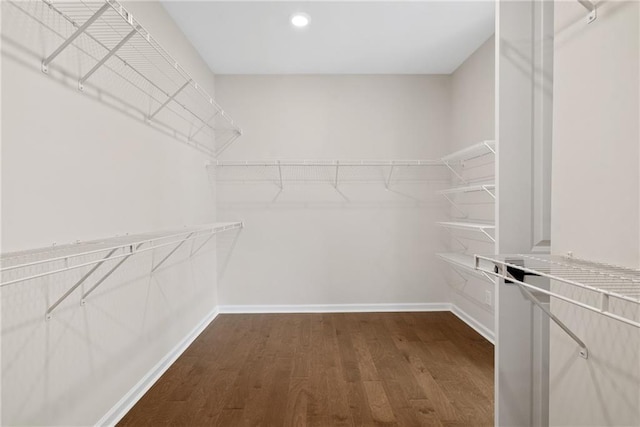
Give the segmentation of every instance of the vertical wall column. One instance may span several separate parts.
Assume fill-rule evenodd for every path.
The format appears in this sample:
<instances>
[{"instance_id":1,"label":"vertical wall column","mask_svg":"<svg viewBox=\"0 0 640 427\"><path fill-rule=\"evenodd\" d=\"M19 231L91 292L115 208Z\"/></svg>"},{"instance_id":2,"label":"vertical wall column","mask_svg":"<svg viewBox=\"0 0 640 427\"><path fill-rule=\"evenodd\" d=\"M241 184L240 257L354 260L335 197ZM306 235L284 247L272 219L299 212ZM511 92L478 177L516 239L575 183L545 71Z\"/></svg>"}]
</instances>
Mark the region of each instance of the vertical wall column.
<instances>
[{"instance_id":1,"label":"vertical wall column","mask_svg":"<svg viewBox=\"0 0 640 427\"><path fill-rule=\"evenodd\" d=\"M548 172L552 99L551 88L552 62L548 60L551 56L553 29L553 3L532 0L520 2L498 2L496 18L496 133L498 150L496 180L497 188L496 241L498 253L529 253L548 235L550 218L549 214L550 186L545 177ZM496 305L496 425L548 425L548 324L540 312L520 290L517 286L501 281L498 286Z\"/></svg>"}]
</instances>

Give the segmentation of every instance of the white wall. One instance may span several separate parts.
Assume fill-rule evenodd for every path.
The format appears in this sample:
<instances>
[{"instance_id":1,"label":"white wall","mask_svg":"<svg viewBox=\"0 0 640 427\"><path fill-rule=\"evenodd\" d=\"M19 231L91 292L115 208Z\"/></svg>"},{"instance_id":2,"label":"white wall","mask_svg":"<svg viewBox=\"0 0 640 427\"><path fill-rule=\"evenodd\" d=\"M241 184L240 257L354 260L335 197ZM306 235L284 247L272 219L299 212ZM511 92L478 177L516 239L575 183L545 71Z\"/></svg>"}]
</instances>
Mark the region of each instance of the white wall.
<instances>
[{"instance_id":1,"label":"white wall","mask_svg":"<svg viewBox=\"0 0 640 427\"><path fill-rule=\"evenodd\" d=\"M495 37L491 36L451 75L451 152L458 150L485 140L495 140ZM494 301L494 286L486 281L470 276L464 286L459 285L461 277L451 274L449 300L471 316L489 331L494 332L494 323L493 306L485 303L485 291L491 292L491 301ZM467 194L458 197L457 201L471 220L479 220L489 222L495 222L494 201L487 193ZM462 175L471 182L490 182L495 180L495 157L490 155L466 163L461 170ZM496 246L487 239L478 236L474 233L475 240L463 240L468 248L466 252L470 254L493 254ZM459 244L452 240L452 248L460 250ZM461 215L456 209L451 208L451 215Z\"/></svg>"},{"instance_id":2,"label":"white wall","mask_svg":"<svg viewBox=\"0 0 640 427\"><path fill-rule=\"evenodd\" d=\"M597 20L587 26L584 8L570 2L555 2L554 111L552 222L552 252L559 255L572 250L577 257L636 268L640 267L640 176L640 127L640 3L635 2L599 2ZM588 361L577 357L575 344L556 328L552 329L551 339L550 418L552 425L640 425L640 336L638 329L553 300L552 306L556 313L588 346L590 353ZM627 314L640 318L637 306L629 306Z\"/></svg>"},{"instance_id":3,"label":"white wall","mask_svg":"<svg viewBox=\"0 0 640 427\"><path fill-rule=\"evenodd\" d=\"M388 193L381 184L339 184L348 202L329 184L285 185L282 194L274 183L241 185L218 182L219 220L242 219L246 224L227 262L221 260L219 293L221 305L266 305L408 303L443 303L448 298L441 264L434 258L434 252L443 251L446 235L433 224L444 217L445 205L435 192L449 176L440 167L434 168L432 181L413 185L393 185ZM243 140L223 154L225 159L435 159L449 151L450 115L449 76L216 76L218 99L244 128Z\"/></svg>"},{"instance_id":4,"label":"white wall","mask_svg":"<svg viewBox=\"0 0 640 427\"><path fill-rule=\"evenodd\" d=\"M101 101L76 89L77 80L60 76L54 66L49 76L40 72L40 62L59 41L10 3L2 2L2 252L8 252L121 234L172 229L215 220L215 200L202 155ZM6 287L2 294L2 424L85 425L97 422L128 390L216 306L215 245L211 244L189 261L187 244L153 276L149 275L150 266L169 250L131 258L89 298L84 309L79 306L80 289L58 308L50 322L44 321L44 311L82 275L79 271ZM211 94L215 88L212 74L158 2L127 2L126 6ZM43 20L52 24L44 3L34 2L21 5L40 4Z\"/></svg>"}]
</instances>

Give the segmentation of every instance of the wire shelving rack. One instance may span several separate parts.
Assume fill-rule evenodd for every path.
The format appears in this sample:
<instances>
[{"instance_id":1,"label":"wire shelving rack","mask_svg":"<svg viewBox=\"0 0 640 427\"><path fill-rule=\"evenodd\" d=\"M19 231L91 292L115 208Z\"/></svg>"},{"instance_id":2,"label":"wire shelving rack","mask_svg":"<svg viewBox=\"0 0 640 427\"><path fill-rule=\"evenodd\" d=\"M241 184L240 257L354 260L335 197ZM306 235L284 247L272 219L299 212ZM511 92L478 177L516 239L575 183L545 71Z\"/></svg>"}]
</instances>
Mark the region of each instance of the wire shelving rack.
<instances>
[{"instance_id":1,"label":"wire shelving rack","mask_svg":"<svg viewBox=\"0 0 640 427\"><path fill-rule=\"evenodd\" d=\"M82 296L81 303L127 260L134 255L152 251L162 248L170 248L169 252L151 268L152 274L162 265L181 247L188 241L202 240L190 251L190 256L194 255L218 233L243 228L243 222L233 222L229 223L217 223L185 228L181 230L129 235L18 252L2 254L0 272L1 279L0 288L78 269L89 269L62 296L47 309L45 316L48 320L54 310L81 285L96 273L104 263L111 266Z\"/></svg>"},{"instance_id":2,"label":"wire shelving rack","mask_svg":"<svg viewBox=\"0 0 640 427\"><path fill-rule=\"evenodd\" d=\"M273 160L239 161L213 161L211 166L215 171L217 181L229 183L240 183L271 182L283 190L285 183L297 184L312 183L317 184L324 183L329 184L337 188L340 184L355 183L377 183L382 184L388 189L390 185L405 183L417 183L434 180L433 166L444 166L439 160Z\"/></svg>"},{"instance_id":3,"label":"wire shelving rack","mask_svg":"<svg viewBox=\"0 0 640 427\"><path fill-rule=\"evenodd\" d=\"M41 66L44 73L60 72L78 79L78 88L83 91L91 89L102 95L115 99L129 113L196 149L212 157L216 157L241 135L241 130L205 90L151 35L134 16L116 0L96 1L66 1L30 0L9 3L49 30Z\"/></svg>"}]
</instances>

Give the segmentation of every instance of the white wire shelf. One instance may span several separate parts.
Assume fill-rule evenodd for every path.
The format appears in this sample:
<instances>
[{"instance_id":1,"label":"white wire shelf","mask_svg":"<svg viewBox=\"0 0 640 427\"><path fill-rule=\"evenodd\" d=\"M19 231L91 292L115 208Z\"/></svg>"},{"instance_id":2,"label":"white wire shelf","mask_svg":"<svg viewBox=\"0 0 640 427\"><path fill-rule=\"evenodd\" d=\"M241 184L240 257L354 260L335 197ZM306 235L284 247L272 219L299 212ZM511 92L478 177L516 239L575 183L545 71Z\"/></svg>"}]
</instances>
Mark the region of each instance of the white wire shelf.
<instances>
[{"instance_id":1,"label":"white wire shelf","mask_svg":"<svg viewBox=\"0 0 640 427\"><path fill-rule=\"evenodd\" d=\"M470 160L489 154L495 154L495 141L491 140L486 140L452 153L441 158L442 162L449 165Z\"/></svg>"},{"instance_id":2,"label":"white wire shelf","mask_svg":"<svg viewBox=\"0 0 640 427\"><path fill-rule=\"evenodd\" d=\"M455 229L479 232L483 234L490 240L495 243L495 238L487 231L491 231L495 230L495 225L487 223L466 222L458 221L450 221L448 222L437 222L436 224L442 227L449 229Z\"/></svg>"},{"instance_id":3,"label":"white wire shelf","mask_svg":"<svg viewBox=\"0 0 640 427\"><path fill-rule=\"evenodd\" d=\"M168 254L152 267L152 274L186 242L201 239L197 246L191 250L190 256L194 255L215 235L222 232L242 228L243 222L231 222L229 223L217 223L185 228L181 230L121 236L98 240L57 246L26 251L2 254L0 258L1 265L0 272L2 279L0 287L7 286L73 270L90 267L87 272L54 303L49 308L46 313L46 318L50 318L52 311L104 264L116 260L115 264L95 282L93 286L82 295L81 302L90 294L130 257L134 255L167 247L172 247Z\"/></svg>"},{"instance_id":4,"label":"white wire shelf","mask_svg":"<svg viewBox=\"0 0 640 427\"><path fill-rule=\"evenodd\" d=\"M485 192L495 198L494 189L495 191L495 183L484 183L482 184L477 184L458 187L446 189L438 191L438 194L445 195L465 193L480 192Z\"/></svg>"},{"instance_id":5,"label":"white wire shelf","mask_svg":"<svg viewBox=\"0 0 640 427\"><path fill-rule=\"evenodd\" d=\"M227 161L214 161L211 165L215 170L217 180L221 182L249 183L254 182L272 182L282 189L285 183L327 183L337 187L342 183L383 183L387 188L392 184L441 180L442 176L437 173L436 167L444 166L439 160L268 160L242 161L231 160Z\"/></svg>"},{"instance_id":6,"label":"white wire shelf","mask_svg":"<svg viewBox=\"0 0 640 427\"><path fill-rule=\"evenodd\" d=\"M478 270L520 285L535 292L539 292L633 326L640 328L640 321L627 313L615 313L611 311L613 300L634 304L640 309L640 270L560 256L544 255L519 254L487 256L475 255L475 263L474 267ZM576 299L570 296L547 290L525 282L525 275L530 275L544 277L551 280L584 290L599 297L597 304ZM492 265L487 269L486 261Z\"/></svg>"},{"instance_id":7,"label":"white wire shelf","mask_svg":"<svg viewBox=\"0 0 640 427\"><path fill-rule=\"evenodd\" d=\"M436 256L453 267L453 268L457 268L493 283L495 280L486 274L475 269L475 263L474 256L472 255L461 253L436 253ZM487 261L482 261L485 265L483 267L490 268L492 264Z\"/></svg>"},{"instance_id":8,"label":"white wire shelf","mask_svg":"<svg viewBox=\"0 0 640 427\"><path fill-rule=\"evenodd\" d=\"M79 90L91 87L120 101L139 118L206 154L215 157L228 147L242 132L214 100L166 50L155 40L136 18L116 0L96 1L63 1L32 0L23 2L10 2L48 30L45 50L48 50L48 56L42 60L42 71L47 73L54 69L63 71L66 75L77 76Z\"/></svg>"}]
</instances>

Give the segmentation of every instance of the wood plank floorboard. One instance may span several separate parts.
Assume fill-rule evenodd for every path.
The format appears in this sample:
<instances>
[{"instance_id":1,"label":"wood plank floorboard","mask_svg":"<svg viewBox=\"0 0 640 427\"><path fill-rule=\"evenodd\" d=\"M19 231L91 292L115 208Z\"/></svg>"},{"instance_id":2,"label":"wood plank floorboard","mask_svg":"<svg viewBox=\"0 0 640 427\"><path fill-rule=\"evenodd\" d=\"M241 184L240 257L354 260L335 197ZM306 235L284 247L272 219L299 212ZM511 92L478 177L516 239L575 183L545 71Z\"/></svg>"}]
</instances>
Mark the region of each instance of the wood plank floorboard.
<instances>
[{"instance_id":1,"label":"wood plank floorboard","mask_svg":"<svg viewBox=\"0 0 640 427\"><path fill-rule=\"evenodd\" d=\"M449 311L426 313L245 314L220 314L123 418L118 426L323 426L493 426L494 360L493 346Z\"/></svg>"}]
</instances>

